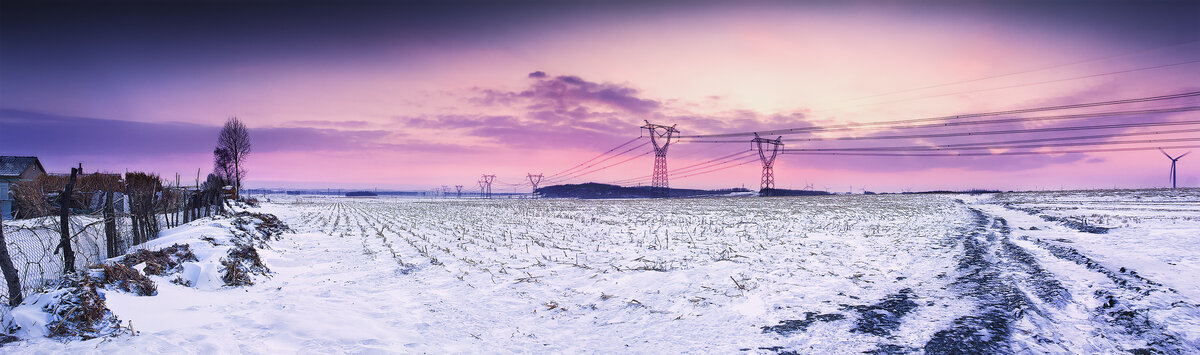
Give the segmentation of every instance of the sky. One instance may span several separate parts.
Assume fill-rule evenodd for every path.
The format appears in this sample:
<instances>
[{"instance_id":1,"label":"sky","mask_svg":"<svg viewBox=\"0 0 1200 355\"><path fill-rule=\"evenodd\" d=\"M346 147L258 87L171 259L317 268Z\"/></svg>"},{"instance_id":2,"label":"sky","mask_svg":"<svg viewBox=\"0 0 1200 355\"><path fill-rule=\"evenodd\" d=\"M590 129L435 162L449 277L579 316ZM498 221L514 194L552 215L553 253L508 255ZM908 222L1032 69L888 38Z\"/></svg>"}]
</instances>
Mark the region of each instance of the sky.
<instances>
[{"instance_id":1,"label":"sky","mask_svg":"<svg viewBox=\"0 0 1200 355\"><path fill-rule=\"evenodd\" d=\"M81 162L87 171L147 171L188 182L212 170L212 152L220 125L234 115L249 125L253 149L247 163L247 186L270 188L369 188L419 190L458 185L474 188L481 174L497 174L497 191L528 191L520 184L528 173L553 175L643 134L643 121L676 126L684 136L899 120L1103 101L1200 91L1200 2L951 1L879 2L583 2L533 2L137 1L43 2L3 1L0 13L0 155L37 155L50 172L62 172ZM781 155L775 163L776 187L887 191L984 188L1021 189L1160 187L1168 184L1169 161L1156 151L1018 156L912 157ZM1005 141L1100 132L1136 132L1161 128L1136 128L1010 136L846 142L805 140L814 137L890 135L888 130L785 135L788 149ZM637 149L599 165L628 161L587 175L562 174L547 183L611 182L648 183L654 156L639 140L618 150ZM757 189L762 166L753 162L705 174L672 178L671 187ZM1197 111L943 129L939 132L1198 120ZM732 143L677 142L669 147L668 167L683 167L749 149L748 137ZM1196 96L1174 100L1008 117L1179 107L1200 104ZM1187 157L1179 161L1178 180L1183 186L1200 186L1200 162L1192 164ZM1169 136L1175 138L1200 138L1195 132Z\"/></svg>"}]
</instances>

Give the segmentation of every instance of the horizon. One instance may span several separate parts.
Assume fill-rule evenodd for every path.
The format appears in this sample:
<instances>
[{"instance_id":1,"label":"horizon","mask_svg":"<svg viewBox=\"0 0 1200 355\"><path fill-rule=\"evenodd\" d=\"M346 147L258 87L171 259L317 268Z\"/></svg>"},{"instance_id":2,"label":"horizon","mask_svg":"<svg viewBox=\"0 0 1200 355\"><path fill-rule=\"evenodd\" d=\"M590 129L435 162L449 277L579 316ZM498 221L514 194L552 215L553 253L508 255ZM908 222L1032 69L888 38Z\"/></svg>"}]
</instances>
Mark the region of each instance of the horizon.
<instances>
[{"instance_id":1,"label":"horizon","mask_svg":"<svg viewBox=\"0 0 1200 355\"><path fill-rule=\"evenodd\" d=\"M1200 3L1166 1L1145 3L943 2L673 2L639 3L475 2L414 3L305 1L286 5L268 2L15 2L4 2L0 20L0 153L38 156L49 172L62 172L82 161L86 171L144 171L188 181L195 171L210 172L217 132L226 118L237 117L247 123L254 146L247 163L246 188L427 190L445 185L472 186L482 173L498 175L497 193L521 189L527 173L554 175L641 134L643 121L676 126L686 136L882 122L1169 95L1200 89L1200 25L1193 19ZM1149 188L1168 186L1168 161L1156 150L954 157L779 155L774 172L777 188L895 192L907 190ZM758 188L761 166L748 160L744 165L711 165L721 169L671 180L671 188ZM1139 122L1185 124L1198 115L1193 111L1088 117L1068 122L1002 124L1000 130ZM749 148L749 143L705 144L691 138L669 148L668 168L685 167ZM631 181L650 173L654 158L642 146L629 162L554 184ZM898 139L854 148L1061 138L1084 133L1051 132L1016 136ZM1200 105L1197 95L1164 102L1126 104L1110 110L1149 110ZM1182 159L1177 168L1180 187L1200 187L1200 163ZM841 145L804 140L838 135L783 136L788 149L817 149ZM1138 126L1097 131L1116 135L1168 129ZM1095 108L998 118L1104 112ZM847 133L878 137L899 130L878 129ZM1180 141L1198 137L1193 131L1166 136ZM1149 142L1137 147L1191 145Z\"/></svg>"}]
</instances>

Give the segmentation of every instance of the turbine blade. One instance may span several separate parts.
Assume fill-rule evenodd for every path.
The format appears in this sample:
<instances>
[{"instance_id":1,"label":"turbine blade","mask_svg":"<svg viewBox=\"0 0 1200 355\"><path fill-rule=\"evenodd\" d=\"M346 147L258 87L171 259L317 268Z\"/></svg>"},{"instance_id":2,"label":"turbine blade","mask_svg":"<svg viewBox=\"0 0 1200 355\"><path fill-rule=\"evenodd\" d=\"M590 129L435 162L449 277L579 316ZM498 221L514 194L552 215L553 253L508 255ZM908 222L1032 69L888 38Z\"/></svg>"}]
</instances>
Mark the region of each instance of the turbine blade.
<instances>
[{"instance_id":1,"label":"turbine blade","mask_svg":"<svg viewBox=\"0 0 1200 355\"><path fill-rule=\"evenodd\" d=\"M1161 151L1160 152L1170 159L1174 159L1161 148L1159 148L1157 149Z\"/></svg>"},{"instance_id":2,"label":"turbine blade","mask_svg":"<svg viewBox=\"0 0 1200 355\"><path fill-rule=\"evenodd\" d=\"M1183 157L1191 153L1193 151L1189 151L1175 158L1175 160L1179 160L1178 159Z\"/></svg>"}]
</instances>

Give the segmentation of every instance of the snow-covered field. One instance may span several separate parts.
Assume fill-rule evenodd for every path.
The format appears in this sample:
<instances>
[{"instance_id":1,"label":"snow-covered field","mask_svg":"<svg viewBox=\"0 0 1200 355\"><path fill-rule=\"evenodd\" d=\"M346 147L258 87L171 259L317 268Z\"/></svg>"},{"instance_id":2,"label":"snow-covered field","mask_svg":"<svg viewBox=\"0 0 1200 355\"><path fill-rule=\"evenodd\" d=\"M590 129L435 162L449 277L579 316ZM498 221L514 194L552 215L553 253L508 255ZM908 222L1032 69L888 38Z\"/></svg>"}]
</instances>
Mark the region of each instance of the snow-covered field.
<instances>
[{"instance_id":1,"label":"snow-covered field","mask_svg":"<svg viewBox=\"0 0 1200 355\"><path fill-rule=\"evenodd\" d=\"M158 296L139 296L116 290L104 291L109 306L123 322L131 321L137 335L69 342L30 338L0 348L4 353L117 352L212 352L591 353L833 353L980 352L1098 353L1147 351L1197 353L1200 346L1200 189L961 195L867 195L782 198L729 198L649 200L500 200L361 199L275 196L257 211L275 214L295 230L260 252L273 274L247 287L186 287L158 279ZM210 219L172 230L152 247L223 233Z\"/></svg>"}]
</instances>

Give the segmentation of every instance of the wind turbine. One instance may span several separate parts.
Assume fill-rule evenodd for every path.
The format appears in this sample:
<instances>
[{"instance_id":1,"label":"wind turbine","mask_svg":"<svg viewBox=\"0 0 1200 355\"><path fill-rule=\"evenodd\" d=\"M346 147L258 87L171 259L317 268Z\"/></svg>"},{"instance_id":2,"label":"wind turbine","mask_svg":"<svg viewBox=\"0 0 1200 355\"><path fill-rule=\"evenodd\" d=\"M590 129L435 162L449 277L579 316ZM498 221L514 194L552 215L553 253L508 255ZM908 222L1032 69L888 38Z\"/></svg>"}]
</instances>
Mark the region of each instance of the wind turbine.
<instances>
[{"instance_id":1,"label":"wind turbine","mask_svg":"<svg viewBox=\"0 0 1200 355\"><path fill-rule=\"evenodd\" d=\"M1170 177L1170 181L1172 185L1172 188L1176 188L1176 164L1179 159L1191 153L1191 151L1182 154L1176 157L1172 157L1159 147L1160 152L1161 152L1167 157L1171 160Z\"/></svg>"}]
</instances>

